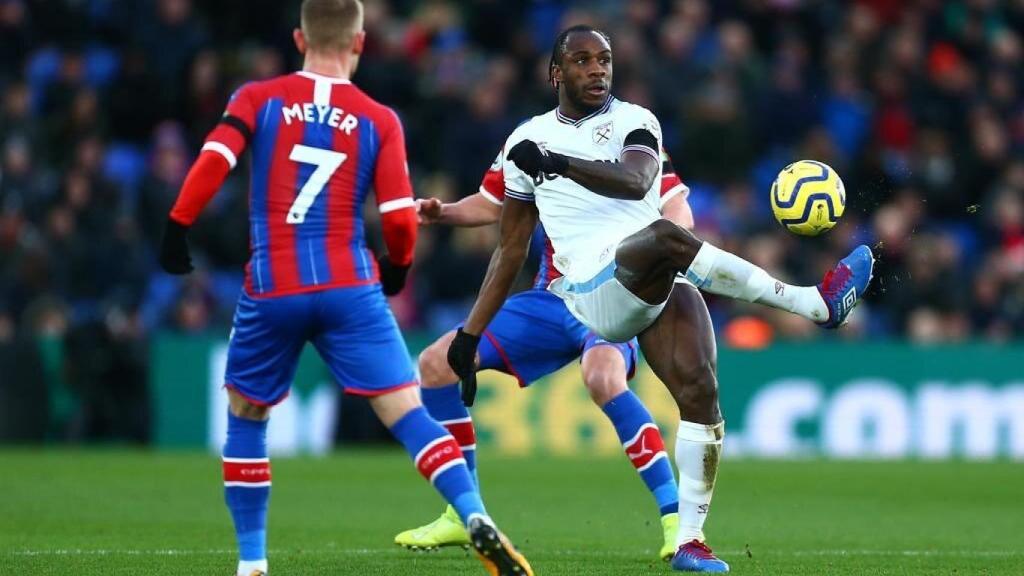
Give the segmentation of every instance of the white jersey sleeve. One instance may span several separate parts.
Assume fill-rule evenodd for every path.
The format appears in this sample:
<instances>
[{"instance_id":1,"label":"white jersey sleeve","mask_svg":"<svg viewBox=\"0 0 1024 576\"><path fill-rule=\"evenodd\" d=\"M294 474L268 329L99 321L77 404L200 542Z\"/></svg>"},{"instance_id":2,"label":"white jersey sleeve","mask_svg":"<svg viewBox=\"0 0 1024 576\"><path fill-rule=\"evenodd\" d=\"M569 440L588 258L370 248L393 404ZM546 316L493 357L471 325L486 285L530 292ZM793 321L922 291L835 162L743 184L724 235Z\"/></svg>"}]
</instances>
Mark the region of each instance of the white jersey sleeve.
<instances>
[{"instance_id":1,"label":"white jersey sleeve","mask_svg":"<svg viewBox=\"0 0 1024 576\"><path fill-rule=\"evenodd\" d=\"M530 203L535 201L534 189L535 185L532 178L521 170L516 164L508 159L510 149L523 140L528 139L528 133L525 127L529 125L529 121L516 129L508 138L502 151L502 167L504 172L505 188L505 196Z\"/></svg>"},{"instance_id":2,"label":"white jersey sleeve","mask_svg":"<svg viewBox=\"0 0 1024 576\"><path fill-rule=\"evenodd\" d=\"M616 130L616 136L619 140L620 155L628 151L640 151L648 154L661 163L662 136L660 124L655 116L647 109L637 105L628 103L624 103L618 111L616 121L621 123L621 128ZM636 130L644 130L653 135L658 145L654 149L645 144L636 142L627 142L627 137Z\"/></svg>"}]
</instances>

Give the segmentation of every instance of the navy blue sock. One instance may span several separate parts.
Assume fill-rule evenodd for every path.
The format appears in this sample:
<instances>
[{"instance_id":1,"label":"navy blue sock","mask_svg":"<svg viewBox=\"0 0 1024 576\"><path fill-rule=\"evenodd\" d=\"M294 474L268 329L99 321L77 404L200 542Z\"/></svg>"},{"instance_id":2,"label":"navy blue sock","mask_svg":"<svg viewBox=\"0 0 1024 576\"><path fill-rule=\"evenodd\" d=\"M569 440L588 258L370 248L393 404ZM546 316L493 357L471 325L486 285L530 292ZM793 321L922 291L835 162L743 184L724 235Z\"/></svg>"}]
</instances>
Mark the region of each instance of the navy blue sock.
<instances>
[{"instance_id":1,"label":"navy blue sock","mask_svg":"<svg viewBox=\"0 0 1024 576\"><path fill-rule=\"evenodd\" d=\"M391 432L403 445L414 460L416 466L422 475L427 478L455 510L464 524L468 524L471 515L487 515L477 488L466 466L466 462L455 440L442 426L432 419L424 407L416 407L391 426Z\"/></svg>"},{"instance_id":2,"label":"navy blue sock","mask_svg":"<svg viewBox=\"0 0 1024 576\"><path fill-rule=\"evenodd\" d=\"M266 439L267 421L255 421L237 417L228 412L227 439L223 448L223 472L225 491L225 500L233 518L240 557L243 561L266 559L266 523L271 480L270 465L267 453Z\"/></svg>"},{"instance_id":3,"label":"navy blue sock","mask_svg":"<svg viewBox=\"0 0 1024 576\"><path fill-rule=\"evenodd\" d=\"M678 512L678 487L659 430L645 406L632 391L627 390L606 403L602 408L614 426L627 455L657 502L661 515Z\"/></svg>"},{"instance_id":4,"label":"navy blue sock","mask_svg":"<svg viewBox=\"0 0 1024 576\"><path fill-rule=\"evenodd\" d=\"M459 385L456 383L437 388L422 388L422 398L424 406L432 417L448 430L455 439L463 453L467 468L479 489L479 482L476 465L476 444L475 431L469 411L462 401Z\"/></svg>"}]
</instances>

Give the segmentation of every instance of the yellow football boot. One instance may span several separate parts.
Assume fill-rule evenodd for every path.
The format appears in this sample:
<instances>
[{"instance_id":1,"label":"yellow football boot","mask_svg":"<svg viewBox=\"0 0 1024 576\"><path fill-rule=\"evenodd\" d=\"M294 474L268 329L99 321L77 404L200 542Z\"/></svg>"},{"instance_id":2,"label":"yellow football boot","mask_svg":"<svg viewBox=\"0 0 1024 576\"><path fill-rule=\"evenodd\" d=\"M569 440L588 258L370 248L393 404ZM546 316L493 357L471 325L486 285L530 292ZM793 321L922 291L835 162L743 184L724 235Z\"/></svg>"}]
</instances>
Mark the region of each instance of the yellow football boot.
<instances>
[{"instance_id":1,"label":"yellow football boot","mask_svg":"<svg viewBox=\"0 0 1024 576\"><path fill-rule=\"evenodd\" d=\"M414 551L428 551L449 546L456 546L469 547L470 539L464 526L453 508L449 505L443 514L436 520L423 526L401 532L395 537L394 542L399 545Z\"/></svg>"},{"instance_id":2,"label":"yellow football boot","mask_svg":"<svg viewBox=\"0 0 1024 576\"><path fill-rule=\"evenodd\" d=\"M678 513L672 513L662 516L661 520L664 542L659 552L659 556L662 560L667 561L671 560L676 551L675 542L678 530L679 522L679 518Z\"/></svg>"}]
</instances>

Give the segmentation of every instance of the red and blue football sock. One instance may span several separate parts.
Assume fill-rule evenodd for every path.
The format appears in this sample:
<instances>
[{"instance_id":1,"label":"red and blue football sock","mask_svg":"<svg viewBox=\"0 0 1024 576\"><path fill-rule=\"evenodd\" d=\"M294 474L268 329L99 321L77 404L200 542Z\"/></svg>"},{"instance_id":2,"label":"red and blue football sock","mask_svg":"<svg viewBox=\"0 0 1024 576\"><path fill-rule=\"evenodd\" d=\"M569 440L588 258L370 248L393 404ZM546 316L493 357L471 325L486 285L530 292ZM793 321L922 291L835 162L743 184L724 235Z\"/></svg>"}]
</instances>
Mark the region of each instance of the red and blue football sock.
<instances>
[{"instance_id":1,"label":"red and blue football sock","mask_svg":"<svg viewBox=\"0 0 1024 576\"><path fill-rule=\"evenodd\" d=\"M266 523L271 481L271 473L266 441L267 421L256 421L238 417L228 412L227 438L223 448L223 470L225 501L233 518L241 563L266 562Z\"/></svg>"},{"instance_id":2,"label":"red and blue football sock","mask_svg":"<svg viewBox=\"0 0 1024 576\"><path fill-rule=\"evenodd\" d=\"M392 433L411 455L418 470L453 507L465 525L469 525L469 520L474 516L487 516L481 497L467 468L465 459L456 441L451 434L428 414L425 408L417 407L398 420L391 428Z\"/></svg>"},{"instance_id":3,"label":"red and blue football sock","mask_svg":"<svg viewBox=\"0 0 1024 576\"><path fill-rule=\"evenodd\" d=\"M459 387L456 383L437 388L422 388L421 392L423 404L431 416L449 431L460 447L466 462L466 466L479 489L479 483L476 464L476 444L475 431L469 411L462 401Z\"/></svg>"},{"instance_id":4,"label":"red and blue football sock","mask_svg":"<svg viewBox=\"0 0 1024 576\"><path fill-rule=\"evenodd\" d=\"M611 421L623 446L627 456L656 500L661 515L678 512L678 488L660 432L647 409L632 391L627 390L606 403L602 409Z\"/></svg>"}]
</instances>

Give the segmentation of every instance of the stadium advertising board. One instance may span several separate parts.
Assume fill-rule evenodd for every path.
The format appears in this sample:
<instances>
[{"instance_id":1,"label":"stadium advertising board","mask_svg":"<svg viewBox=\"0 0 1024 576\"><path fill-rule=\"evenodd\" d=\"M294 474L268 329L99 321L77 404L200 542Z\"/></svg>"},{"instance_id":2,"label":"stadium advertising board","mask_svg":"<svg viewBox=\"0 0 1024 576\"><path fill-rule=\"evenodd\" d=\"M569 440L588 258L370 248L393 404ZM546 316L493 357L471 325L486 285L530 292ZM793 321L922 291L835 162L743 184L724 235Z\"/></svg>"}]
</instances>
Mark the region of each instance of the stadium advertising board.
<instances>
[{"instance_id":1,"label":"stadium advertising board","mask_svg":"<svg viewBox=\"0 0 1024 576\"><path fill-rule=\"evenodd\" d=\"M1024 459L1024 376L1019 372L1020 347L961 346L953 347L914 347L902 344L819 344L807 345L785 344L761 351L720 350L719 370L722 410L727 422L726 455L774 458L815 457L870 459L919 458ZM473 412L482 449L503 455L552 454L556 455L617 454L621 451L612 426L590 401L581 383L578 365L572 364L523 391L509 377L490 371L480 375L481 391ZM226 401L221 389L226 343L165 337L157 344L152 379L157 443L169 447L207 447L217 451L223 438ZM269 435L272 450L277 453L321 453L331 448L339 416L338 393L316 355L308 348L300 365L293 394L274 412ZM676 409L665 389L645 365L631 384L661 426L668 445L674 445Z\"/></svg>"}]
</instances>

